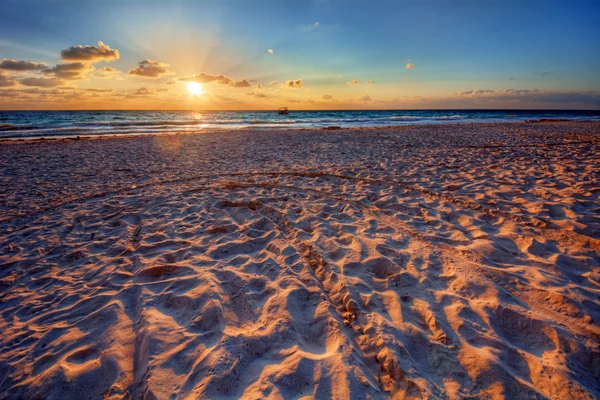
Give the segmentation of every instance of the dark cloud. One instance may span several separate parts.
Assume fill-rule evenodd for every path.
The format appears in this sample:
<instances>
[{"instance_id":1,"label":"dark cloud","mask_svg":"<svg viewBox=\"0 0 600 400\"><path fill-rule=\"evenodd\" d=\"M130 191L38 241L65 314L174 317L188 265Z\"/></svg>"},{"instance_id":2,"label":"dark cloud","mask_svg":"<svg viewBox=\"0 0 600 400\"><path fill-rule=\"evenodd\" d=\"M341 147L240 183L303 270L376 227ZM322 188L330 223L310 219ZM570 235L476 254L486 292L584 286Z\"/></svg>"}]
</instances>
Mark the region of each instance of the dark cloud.
<instances>
[{"instance_id":1,"label":"dark cloud","mask_svg":"<svg viewBox=\"0 0 600 400\"><path fill-rule=\"evenodd\" d=\"M358 100L360 101L367 102L372 100L370 96L368 95L367 95L360 97Z\"/></svg>"},{"instance_id":2,"label":"dark cloud","mask_svg":"<svg viewBox=\"0 0 600 400\"><path fill-rule=\"evenodd\" d=\"M324 100L332 100L333 98L333 96L331 95L326 95L328 94L322 96L323 101Z\"/></svg>"},{"instance_id":3,"label":"dark cloud","mask_svg":"<svg viewBox=\"0 0 600 400\"><path fill-rule=\"evenodd\" d=\"M246 79L236 81L229 77L225 75L221 74L211 74L203 72L195 75L179 78L179 81L186 82L209 83L216 83L230 86L238 88L250 87L253 84Z\"/></svg>"},{"instance_id":4,"label":"dark cloud","mask_svg":"<svg viewBox=\"0 0 600 400\"><path fill-rule=\"evenodd\" d=\"M76 63L59 64L52 68L48 68L42 71L44 74L58 78L69 80L75 80L84 79L87 73L92 71L95 69L92 65L80 62L74 62Z\"/></svg>"},{"instance_id":5,"label":"dark cloud","mask_svg":"<svg viewBox=\"0 0 600 400\"><path fill-rule=\"evenodd\" d=\"M479 103L499 103L524 104L547 103L561 103L566 104L579 103L600 107L600 95L593 91L573 92L555 92L537 89L517 89L495 90L485 90L479 89L459 92L451 94L449 97L453 99L473 100Z\"/></svg>"},{"instance_id":6,"label":"dark cloud","mask_svg":"<svg viewBox=\"0 0 600 400\"><path fill-rule=\"evenodd\" d=\"M64 82L61 78L52 77L50 78L25 78L18 81L25 86L38 87L45 88L61 86Z\"/></svg>"},{"instance_id":7,"label":"dark cloud","mask_svg":"<svg viewBox=\"0 0 600 400\"><path fill-rule=\"evenodd\" d=\"M0 87L10 87L16 85L16 81L7 75L5 72L1 71L0 72Z\"/></svg>"},{"instance_id":8,"label":"dark cloud","mask_svg":"<svg viewBox=\"0 0 600 400\"><path fill-rule=\"evenodd\" d=\"M284 86L286 87L295 88L299 88L303 87L303 80L301 79L298 79L294 80L289 80L285 82Z\"/></svg>"},{"instance_id":9,"label":"dark cloud","mask_svg":"<svg viewBox=\"0 0 600 400\"><path fill-rule=\"evenodd\" d=\"M91 46L87 45L84 47L80 45L71 47L68 49L61 51L61 58L66 61L81 61L94 62L102 60L115 60L120 58L118 50L109 47L99 40L98 46Z\"/></svg>"},{"instance_id":10,"label":"dark cloud","mask_svg":"<svg viewBox=\"0 0 600 400\"><path fill-rule=\"evenodd\" d=\"M4 70L17 71L29 71L42 70L48 67L45 63L40 63L29 61L16 60L8 59L3 59L0 63L0 69Z\"/></svg>"},{"instance_id":11,"label":"dark cloud","mask_svg":"<svg viewBox=\"0 0 600 400\"><path fill-rule=\"evenodd\" d=\"M532 71L532 75L545 76L548 74L550 74L550 72L538 72L534 71L533 73Z\"/></svg>"},{"instance_id":12,"label":"dark cloud","mask_svg":"<svg viewBox=\"0 0 600 400\"><path fill-rule=\"evenodd\" d=\"M137 67L128 71L128 75L137 76L148 78L158 78L164 75L172 73L166 68L170 65L157 61L145 60L140 62L139 62Z\"/></svg>"}]
</instances>

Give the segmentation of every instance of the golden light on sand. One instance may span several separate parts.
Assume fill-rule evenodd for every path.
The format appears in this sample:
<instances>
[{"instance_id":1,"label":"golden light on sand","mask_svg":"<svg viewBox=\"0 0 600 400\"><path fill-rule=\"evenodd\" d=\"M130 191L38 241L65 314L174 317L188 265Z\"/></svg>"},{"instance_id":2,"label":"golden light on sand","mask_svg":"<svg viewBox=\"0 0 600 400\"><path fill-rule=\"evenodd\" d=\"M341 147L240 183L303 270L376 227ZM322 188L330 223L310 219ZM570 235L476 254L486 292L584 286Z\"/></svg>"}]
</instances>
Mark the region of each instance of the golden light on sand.
<instances>
[{"instance_id":1,"label":"golden light on sand","mask_svg":"<svg viewBox=\"0 0 600 400\"><path fill-rule=\"evenodd\" d=\"M201 96L204 92L202 85L196 82L190 82L186 85L188 85L188 90L192 96Z\"/></svg>"}]
</instances>

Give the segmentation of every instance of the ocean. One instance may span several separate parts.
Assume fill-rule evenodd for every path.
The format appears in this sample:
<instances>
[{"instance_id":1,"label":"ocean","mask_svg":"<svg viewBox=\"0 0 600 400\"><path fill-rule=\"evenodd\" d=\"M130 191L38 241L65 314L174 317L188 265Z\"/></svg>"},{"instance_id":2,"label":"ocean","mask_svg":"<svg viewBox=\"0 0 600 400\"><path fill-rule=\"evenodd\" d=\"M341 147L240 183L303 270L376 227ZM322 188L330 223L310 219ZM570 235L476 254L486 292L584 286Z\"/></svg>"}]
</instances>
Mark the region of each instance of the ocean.
<instances>
[{"instance_id":1,"label":"ocean","mask_svg":"<svg viewBox=\"0 0 600 400\"><path fill-rule=\"evenodd\" d=\"M220 129L238 129L271 128L287 129L300 128L321 128L333 126L345 127L392 126L422 124L447 124L458 123L503 122L550 119L587 120L600 120L600 111L502 110L363 110L341 111L292 111L287 115L280 115L275 111L110 111L0 111L0 139L17 138L38 138L109 135L173 133L184 133Z\"/></svg>"}]
</instances>

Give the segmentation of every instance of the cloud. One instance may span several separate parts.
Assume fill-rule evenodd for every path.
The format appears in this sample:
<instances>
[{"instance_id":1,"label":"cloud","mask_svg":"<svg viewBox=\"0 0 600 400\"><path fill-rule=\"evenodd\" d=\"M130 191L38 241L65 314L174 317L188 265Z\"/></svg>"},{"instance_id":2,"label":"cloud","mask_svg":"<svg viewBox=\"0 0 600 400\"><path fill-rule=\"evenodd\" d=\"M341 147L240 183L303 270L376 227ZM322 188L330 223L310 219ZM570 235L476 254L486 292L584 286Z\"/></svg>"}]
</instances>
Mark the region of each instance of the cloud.
<instances>
[{"instance_id":1,"label":"cloud","mask_svg":"<svg viewBox=\"0 0 600 400\"><path fill-rule=\"evenodd\" d=\"M534 71L533 73L532 71L532 75L545 76L548 74L550 74L550 72L538 72Z\"/></svg>"},{"instance_id":2,"label":"cloud","mask_svg":"<svg viewBox=\"0 0 600 400\"><path fill-rule=\"evenodd\" d=\"M86 74L95 69L92 65L80 62L74 62L76 63L59 64L52 68L48 68L42 71L45 75L49 75L58 78L69 80L73 80L84 79Z\"/></svg>"},{"instance_id":3,"label":"cloud","mask_svg":"<svg viewBox=\"0 0 600 400\"><path fill-rule=\"evenodd\" d=\"M404 77L403 79L404 81L408 81L410 79L408 77Z\"/></svg>"},{"instance_id":4,"label":"cloud","mask_svg":"<svg viewBox=\"0 0 600 400\"><path fill-rule=\"evenodd\" d=\"M351 80L353 81L348 81L347 84L352 85L358 84L358 81L356 80Z\"/></svg>"},{"instance_id":5,"label":"cloud","mask_svg":"<svg viewBox=\"0 0 600 400\"><path fill-rule=\"evenodd\" d=\"M91 88L82 89L85 90L83 91L98 93L108 93L113 92L116 90L114 89L109 89Z\"/></svg>"},{"instance_id":6,"label":"cloud","mask_svg":"<svg viewBox=\"0 0 600 400\"><path fill-rule=\"evenodd\" d=\"M99 69L94 73L95 78L96 77L101 78L116 78L122 72L114 68L108 67L104 67Z\"/></svg>"},{"instance_id":7,"label":"cloud","mask_svg":"<svg viewBox=\"0 0 600 400\"><path fill-rule=\"evenodd\" d=\"M225 85L232 85L234 81L230 78L222 74L215 75L202 72L198 74L186 77L179 78L179 81L188 82L206 83L210 83L214 82Z\"/></svg>"},{"instance_id":8,"label":"cloud","mask_svg":"<svg viewBox=\"0 0 600 400\"><path fill-rule=\"evenodd\" d=\"M152 97L159 93L167 92L170 90L167 88L159 88L157 89L144 87L140 87L136 89L136 90L125 95L125 98L130 98L128 99L135 98L143 97L145 98Z\"/></svg>"},{"instance_id":9,"label":"cloud","mask_svg":"<svg viewBox=\"0 0 600 400\"><path fill-rule=\"evenodd\" d=\"M289 80L284 83L284 87L295 88L299 88L303 87L303 80L301 79L297 79L295 80Z\"/></svg>"},{"instance_id":10,"label":"cloud","mask_svg":"<svg viewBox=\"0 0 600 400\"><path fill-rule=\"evenodd\" d=\"M577 92L555 92L537 89L512 89L500 90L478 89L458 92L448 95L452 99L472 100L481 103L525 103L529 104L542 103L558 103L569 104L574 103L589 104L600 107L600 95L593 91Z\"/></svg>"},{"instance_id":11,"label":"cloud","mask_svg":"<svg viewBox=\"0 0 600 400\"><path fill-rule=\"evenodd\" d=\"M366 96L363 96L357 99L360 101L366 102L371 101L372 101L372 98L368 95L364 95Z\"/></svg>"},{"instance_id":12,"label":"cloud","mask_svg":"<svg viewBox=\"0 0 600 400\"><path fill-rule=\"evenodd\" d=\"M268 84L272 85L276 85L278 82L276 81L272 81Z\"/></svg>"},{"instance_id":13,"label":"cloud","mask_svg":"<svg viewBox=\"0 0 600 400\"><path fill-rule=\"evenodd\" d=\"M256 98L267 98L268 96L262 93L250 92L251 93L246 93L246 95L255 97Z\"/></svg>"},{"instance_id":14,"label":"cloud","mask_svg":"<svg viewBox=\"0 0 600 400\"><path fill-rule=\"evenodd\" d=\"M8 59L3 59L0 63L0 70L21 71L29 71L42 70L48 67L45 63L40 63L29 61L16 60Z\"/></svg>"},{"instance_id":15,"label":"cloud","mask_svg":"<svg viewBox=\"0 0 600 400\"><path fill-rule=\"evenodd\" d=\"M323 101L324 100L332 100L333 98L333 96L331 95L326 95L328 94L322 96Z\"/></svg>"},{"instance_id":16,"label":"cloud","mask_svg":"<svg viewBox=\"0 0 600 400\"><path fill-rule=\"evenodd\" d=\"M273 49L269 49L266 51L270 54L273 54L274 52L274 50Z\"/></svg>"},{"instance_id":17,"label":"cloud","mask_svg":"<svg viewBox=\"0 0 600 400\"><path fill-rule=\"evenodd\" d=\"M515 80L515 78L513 77L509 77L508 80Z\"/></svg>"},{"instance_id":18,"label":"cloud","mask_svg":"<svg viewBox=\"0 0 600 400\"><path fill-rule=\"evenodd\" d=\"M216 83L230 86L238 88L249 87L253 85L246 79L236 81L229 77L222 74L211 74L202 72L199 74L180 78L177 80L184 82L211 83Z\"/></svg>"},{"instance_id":19,"label":"cloud","mask_svg":"<svg viewBox=\"0 0 600 400\"><path fill-rule=\"evenodd\" d=\"M60 102L60 104L67 102L77 101L77 102L93 100L103 97L103 95L99 93L90 92L83 89L79 89L72 87L59 87L50 89L38 88L31 88L15 90L14 89L0 90L0 101L5 98L17 99L21 102L47 103L56 102Z\"/></svg>"},{"instance_id":20,"label":"cloud","mask_svg":"<svg viewBox=\"0 0 600 400\"><path fill-rule=\"evenodd\" d=\"M321 23L317 21L317 22L314 23L309 25L302 26L301 25L300 30L306 32L315 31L319 29L322 25Z\"/></svg>"},{"instance_id":21,"label":"cloud","mask_svg":"<svg viewBox=\"0 0 600 400\"><path fill-rule=\"evenodd\" d=\"M167 85L174 85L178 82L174 79L170 80L164 83Z\"/></svg>"},{"instance_id":22,"label":"cloud","mask_svg":"<svg viewBox=\"0 0 600 400\"><path fill-rule=\"evenodd\" d=\"M133 92L126 95L127 98L143 97L147 97L150 96L154 94L154 90L153 89L149 89L146 87L140 87Z\"/></svg>"},{"instance_id":23,"label":"cloud","mask_svg":"<svg viewBox=\"0 0 600 400\"><path fill-rule=\"evenodd\" d=\"M0 72L0 87L10 87L16 85L16 81L7 75L5 72L1 71Z\"/></svg>"},{"instance_id":24,"label":"cloud","mask_svg":"<svg viewBox=\"0 0 600 400\"><path fill-rule=\"evenodd\" d=\"M18 81L24 86L39 87L47 88L50 87L54 87L62 85L64 82L61 78L52 77L50 78L25 78Z\"/></svg>"},{"instance_id":25,"label":"cloud","mask_svg":"<svg viewBox=\"0 0 600 400\"><path fill-rule=\"evenodd\" d=\"M239 81L235 81L231 86L238 88L241 88L248 87L252 86L252 83L245 79L243 79Z\"/></svg>"},{"instance_id":26,"label":"cloud","mask_svg":"<svg viewBox=\"0 0 600 400\"><path fill-rule=\"evenodd\" d=\"M164 75L172 73L166 68L170 65L157 61L146 60L139 62L137 67L128 71L128 75L134 76L138 76L146 78L158 78Z\"/></svg>"},{"instance_id":27,"label":"cloud","mask_svg":"<svg viewBox=\"0 0 600 400\"><path fill-rule=\"evenodd\" d=\"M415 68L415 64L411 63L407 63L405 67L405 68L410 69L411 69Z\"/></svg>"},{"instance_id":28,"label":"cloud","mask_svg":"<svg viewBox=\"0 0 600 400\"><path fill-rule=\"evenodd\" d=\"M365 84L372 84L376 82L373 80L369 80L371 81L365 81Z\"/></svg>"},{"instance_id":29,"label":"cloud","mask_svg":"<svg viewBox=\"0 0 600 400\"><path fill-rule=\"evenodd\" d=\"M91 46L87 45L84 47L80 45L71 47L61 51L61 59L67 61L80 61L95 62L103 60L117 60L120 58L118 50L109 47L99 40L98 46Z\"/></svg>"},{"instance_id":30,"label":"cloud","mask_svg":"<svg viewBox=\"0 0 600 400\"><path fill-rule=\"evenodd\" d=\"M261 84L257 84L256 87L257 89L261 89L262 87L262 85Z\"/></svg>"}]
</instances>

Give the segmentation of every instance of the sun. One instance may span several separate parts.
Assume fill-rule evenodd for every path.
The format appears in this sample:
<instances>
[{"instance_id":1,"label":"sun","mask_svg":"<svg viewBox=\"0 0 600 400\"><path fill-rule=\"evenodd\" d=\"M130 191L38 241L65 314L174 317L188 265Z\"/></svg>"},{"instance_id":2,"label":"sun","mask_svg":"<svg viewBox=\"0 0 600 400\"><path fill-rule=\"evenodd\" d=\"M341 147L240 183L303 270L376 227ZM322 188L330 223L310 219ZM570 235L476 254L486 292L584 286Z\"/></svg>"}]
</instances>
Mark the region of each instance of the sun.
<instances>
[{"instance_id":1,"label":"sun","mask_svg":"<svg viewBox=\"0 0 600 400\"><path fill-rule=\"evenodd\" d=\"M190 82L186 85L188 86L188 90L192 96L201 96L204 92L202 85L196 82Z\"/></svg>"}]
</instances>

